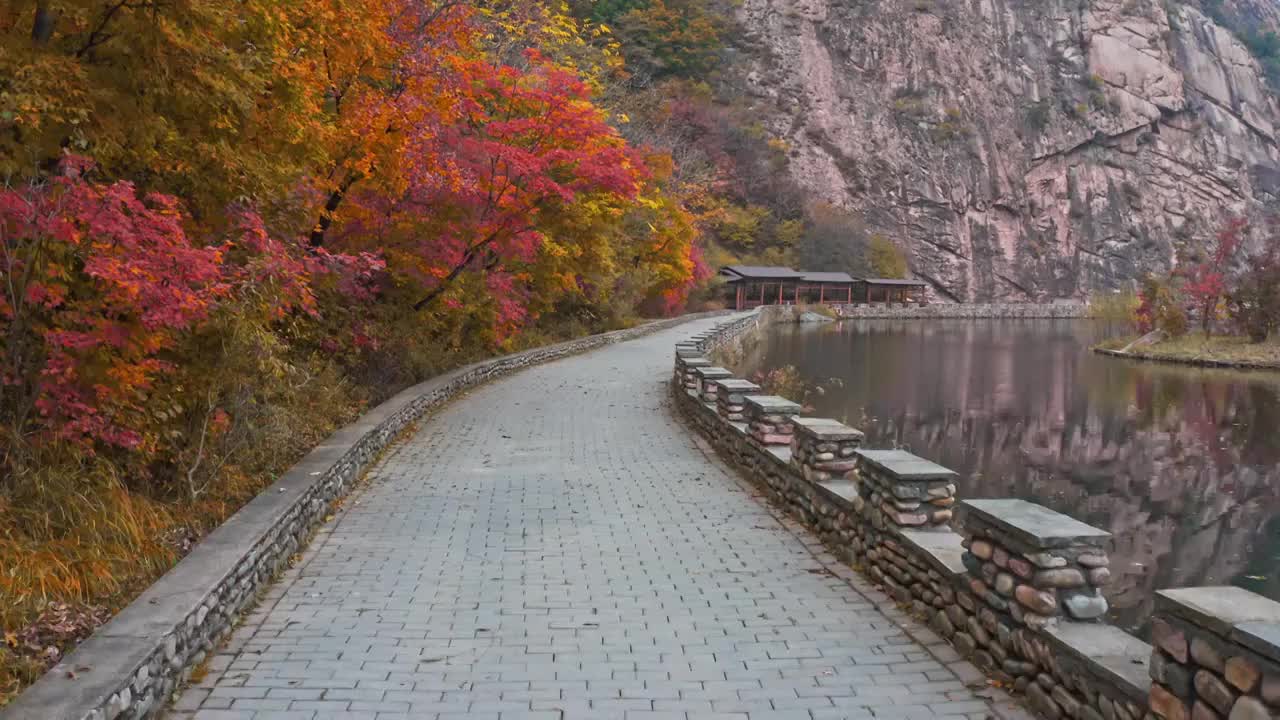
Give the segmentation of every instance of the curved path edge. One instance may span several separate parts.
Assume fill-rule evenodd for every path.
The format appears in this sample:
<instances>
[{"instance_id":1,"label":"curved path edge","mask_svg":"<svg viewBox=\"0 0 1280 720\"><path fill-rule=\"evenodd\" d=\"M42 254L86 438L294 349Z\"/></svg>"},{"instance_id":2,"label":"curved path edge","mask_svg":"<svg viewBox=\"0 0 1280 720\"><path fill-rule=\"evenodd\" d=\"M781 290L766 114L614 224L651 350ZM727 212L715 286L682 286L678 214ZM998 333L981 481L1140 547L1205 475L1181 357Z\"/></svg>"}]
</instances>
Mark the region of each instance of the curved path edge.
<instances>
[{"instance_id":1,"label":"curved path edge","mask_svg":"<svg viewBox=\"0 0 1280 720\"><path fill-rule=\"evenodd\" d=\"M1226 369L1247 370L1259 370L1280 371L1280 363L1253 362L1243 361L1220 360L1209 358L1189 358L1165 356L1139 352L1125 352L1118 350L1094 347L1093 352L1102 355L1145 362L1162 363L1185 366Z\"/></svg>"},{"instance_id":2,"label":"curved path edge","mask_svg":"<svg viewBox=\"0 0 1280 720\"><path fill-rule=\"evenodd\" d=\"M194 549L125 608L0 711L0 720L133 720L157 716L175 690L235 626L238 617L305 544L329 511L330 502L345 495L364 471L409 425L468 389L525 368L664 330L690 321L725 314L715 311L650 322L636 327L586 337L474 363L407 388L329 437L196 545Z\"/></svg>"}]
</instances>

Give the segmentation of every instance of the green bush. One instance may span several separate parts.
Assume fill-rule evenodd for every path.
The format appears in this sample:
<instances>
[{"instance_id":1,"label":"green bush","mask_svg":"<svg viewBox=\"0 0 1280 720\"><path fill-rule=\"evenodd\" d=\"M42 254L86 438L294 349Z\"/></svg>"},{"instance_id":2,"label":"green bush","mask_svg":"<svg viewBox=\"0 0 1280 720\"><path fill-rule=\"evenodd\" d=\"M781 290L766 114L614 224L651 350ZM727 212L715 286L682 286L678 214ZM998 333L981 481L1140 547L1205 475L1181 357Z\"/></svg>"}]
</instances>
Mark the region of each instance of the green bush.
<instances>
[{"instance_id":1,"label":"green bush","mask_svg":"<svg viewBox=\"0 0 1280 720\"><path fill-rule=\"evenodd\" d=\"M1255 343L1263 342L1280 327L1280 256L1274 251L1250 258L1249 267L1240 278L1236 287L1228 296L1228 311L1233 321Z\"/></svg>"},{"instance_id":2,"label":"green bush","mask_svg":"<svg viewBox=\"0 0 1280 720\"><path fill-rule=\"evenodd\" d=\"M1111 292L1098 292L1091 295L1088 301L1088 317L1105 321L1111 324L1117 324L1131 331L1137 327L1140 302L1138 295L1131 290Z\"/></svg>"},{"instance_id":3,"label":"green bush","mask_svg":"<svg viewBox=\"0 0 1280 720\"><path fill-rule=\"evenodd\" d=\"M1048 125L1051 115L1051 107L1048 101L1043 100L1029 106L1026 111L1026 122L1028 126L1038 132L1043 131Z\"/></svg>"}]
</instances>

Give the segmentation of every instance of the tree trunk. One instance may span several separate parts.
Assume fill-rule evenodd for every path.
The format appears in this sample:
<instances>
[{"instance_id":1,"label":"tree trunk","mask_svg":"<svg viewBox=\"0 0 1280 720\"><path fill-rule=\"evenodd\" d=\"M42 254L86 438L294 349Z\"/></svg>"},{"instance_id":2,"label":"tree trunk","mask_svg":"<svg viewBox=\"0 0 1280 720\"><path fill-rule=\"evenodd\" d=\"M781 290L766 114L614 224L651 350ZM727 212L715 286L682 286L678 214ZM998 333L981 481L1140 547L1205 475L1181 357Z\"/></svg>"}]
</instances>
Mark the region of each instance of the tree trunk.
<instances>
[{"instance_id":1,"label":"tree trunk","mask_svg":"<svg viewBox=\"0 0 1280 720\"><path fill-rule=\"evenodd\" d=\"M37 2L32 29L32 41L39 45L47 44L51 38L56 25L57 15L49 6L47 1Z\"/></svg>"},{"instance_id":2,"label":"tree trunk","mask_svg":"<svg viewBox=\"0 0 1280 720\"><path fill-rule=\"evenodd\" d=\"M354 174L345 179L330 195L319 218L310 235L309 242L310 247L317 248L323 245L326 232L332 224L334 214L342 202L348 190L358 180L358 175Z\"/></svg>"}]
</instances>

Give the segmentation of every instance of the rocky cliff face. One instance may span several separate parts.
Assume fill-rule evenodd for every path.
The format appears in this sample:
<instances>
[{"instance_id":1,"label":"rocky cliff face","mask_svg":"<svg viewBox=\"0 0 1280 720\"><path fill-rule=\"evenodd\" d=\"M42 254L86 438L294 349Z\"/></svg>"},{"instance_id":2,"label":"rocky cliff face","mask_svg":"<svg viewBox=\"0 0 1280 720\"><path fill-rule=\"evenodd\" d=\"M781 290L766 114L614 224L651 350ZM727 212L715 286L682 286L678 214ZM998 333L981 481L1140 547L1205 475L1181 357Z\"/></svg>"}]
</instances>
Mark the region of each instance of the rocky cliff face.
<instances>
[{"instance_id":1,"label":"rocky cliff face","mask_svg":"<svg viewBox=\"0 0 1280 720\"><path fill-rule=\"evenodd\" d=\"M1261 215L1280 192L1280 155L1275 136L1280 110L1248 48L1195 7L1169 0L747 0L739 8L742 85L774 132L789 141L791 172L815 197L864 213L868 229L898 239L908 248L912 272L931 283L939 297L960 300L1018 300L1081 297L1093 290L1120 287L1146 271L1169 268L1181 243L1211 235L1226 214ZM1263 17L1275 13L1273 0L1233 0L1237 6Z\"/></svg>"}]
</instances>

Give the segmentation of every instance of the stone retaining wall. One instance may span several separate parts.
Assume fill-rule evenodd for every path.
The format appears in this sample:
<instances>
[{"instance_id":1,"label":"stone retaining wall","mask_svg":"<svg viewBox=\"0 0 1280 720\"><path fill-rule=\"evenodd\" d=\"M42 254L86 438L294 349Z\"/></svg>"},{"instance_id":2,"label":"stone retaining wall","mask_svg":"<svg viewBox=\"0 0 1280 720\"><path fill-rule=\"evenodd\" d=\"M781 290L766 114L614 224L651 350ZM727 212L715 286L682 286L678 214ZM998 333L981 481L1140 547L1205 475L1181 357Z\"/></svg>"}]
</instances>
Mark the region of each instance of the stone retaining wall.
<instances>
[{"instance_id":1,"label":"stone retaining wall","mask_svg":"<svg viewBox=\"0 0 1280 720\"><path fill-rule=\"evenodd\" d=\"M1021 693L1036 713L1049 720L1250 720L1280 717L1280 604L1237 588L1164 591L1158 600L1154 634L1158 649L1101 620L1107 608L1100 589L1109 581L1108 533L1024 500L963 500L964 480L948 470L904 452L854 449L862 434L833 420L796 418L790 446L761 442L748 424L722 417L704 387L728 381L722 372L701 379L690 374L672 385L677 407L691 425L779 506L812 528L837 556L859 568L898 601L924 619L961 654L1001 684ZM697 338L697 347L733 357L736 345L753 342L750 335L787 316L768 310L752 315L757 320ZM783 399L768 395L761 405L777 406ZM858 458L852 471L840 462L849 456ZM792 461L798 450L804 462Z\"/></svg>"},{"instance_id":2,"label":"stone retaining wall","mask_svg":"<svg viewBox=\"0 0 1280 720\"><path fill-rule=\"evenodd\" d=\"M185 558L0 712L0 720L136 720L158 716L173 692L233 628L236 619L261 589L279 573L329 511L330 502L342 496L377 455L411 423L464 390L527 367L659 331L696 318L722 314L706 313L650 323L629 329L592 336L473 364L408 388L333 435L198 544ZM750 326L748 317L734 325Z\"/></svg>"},{"instance_id":3,"label":"stone retaining wall","mask_svg":"<svg viewBox=\"0 0 1280 720\"><path fill-rule=\"evenodd\" d=\"M963 319L992 318L1027 319L1045 318L1050 319L1070 319L1086 317L1087 306L1079 303L1000 303L978 304L939 304L924 305L890 304L866 305L840 305L835 307L842 318L930 318Z\"/></svg>"},{"instance_id":4,"label":"stone retaining wall","mask_svg":"<svg viewBox=\"0 0 1280 720\"><path fill-rule=\"evenodd\" d=\"M1280 716L1280 607L1238 587L1168 589L1157 593L1151 636L1156 647L1151 673L1156 682L1151 694L1152 708L1166 720L1220 720L1260 720Z\"/></svg>"}]
</instances>

